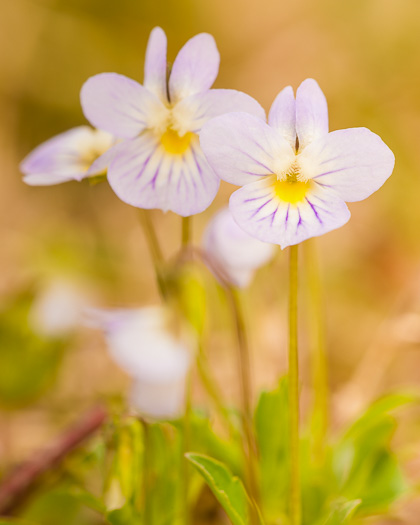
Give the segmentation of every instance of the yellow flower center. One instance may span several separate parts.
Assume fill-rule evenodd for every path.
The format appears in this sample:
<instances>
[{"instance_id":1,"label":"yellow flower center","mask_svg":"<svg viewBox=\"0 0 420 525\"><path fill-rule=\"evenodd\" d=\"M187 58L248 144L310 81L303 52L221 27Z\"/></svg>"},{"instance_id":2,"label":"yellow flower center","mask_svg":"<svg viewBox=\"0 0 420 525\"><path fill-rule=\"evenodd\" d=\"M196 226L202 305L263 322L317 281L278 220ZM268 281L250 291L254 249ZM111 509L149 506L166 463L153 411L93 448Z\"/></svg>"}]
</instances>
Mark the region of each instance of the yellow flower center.
<instances>
[{"instance_id":1,"label":"yellow flower center","mask_svg":"<svg viewBox=\"0 0 420 525\"><path fill-rule=\"evenodd\" d=\"M274 192L277 198L283 201L287 202L291 204L295 204L303 200L311 187L311 181L305 182L295 180L295 181L287 179L285 180L277 180L274 184Z\"/></svg>"},{"instance_id":2,"label":"yellow flower center","mask_svg":"<svg viewBox=\"0 0 420 525\"><path fill-rule=\"evenodd\" d=\"M189 148L191 141L194 137L194 133L188 132L181 136L175 130L170 127L168 127L161 137L161 143L166 152L175 155L181 155Z\"/></svg>"}]
</instances>

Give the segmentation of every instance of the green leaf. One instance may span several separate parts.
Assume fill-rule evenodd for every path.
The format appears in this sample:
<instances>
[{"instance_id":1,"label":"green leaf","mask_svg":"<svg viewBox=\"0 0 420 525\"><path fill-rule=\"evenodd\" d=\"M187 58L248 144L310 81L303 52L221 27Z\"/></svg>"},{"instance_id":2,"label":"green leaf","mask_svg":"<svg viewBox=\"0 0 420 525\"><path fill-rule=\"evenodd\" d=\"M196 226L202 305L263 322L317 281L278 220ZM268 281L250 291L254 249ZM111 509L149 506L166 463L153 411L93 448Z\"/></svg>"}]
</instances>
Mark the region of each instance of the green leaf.
<instances>
[{"instance_id":1,"label":"green leaf","mask_svg":"<svg viewBox=\"0 0 420 525\"><path fill-rule=\"evenodd\" d=\"M332 506L334 507L326 519L321 521L319 525L344 525L348 524L358 508L361 503L361 499L357 500L347 501L341 501L337 502Z\"/></svg>"},{"instance_id":2,"label":"green leaf","mask_svg":"<svg viewBox=\"0 0 420 525\"><path fill-rule=\"evenodd\" d=\"M234 476L222 463L204 455L192 453L187 453L187 458L203 477L231 520L234 525L246 525L248 522L248 498L244 487L240 479Z\"/></svg>"},{"instance_id":3,"label":"green leaf","mask_svg":"<svg viewBox=\"0 0 420 525\"><path fill-rule=\"evenodd\" d=\"M260 455L260 463L261 493L265 515L269 521L276 519L285 512L288 478L287 474L289 449L288 442L288 384L287 377L282 377L276 390L261 392L255 412L255 428L257 443Z\"/></svg>"}]
</instances>

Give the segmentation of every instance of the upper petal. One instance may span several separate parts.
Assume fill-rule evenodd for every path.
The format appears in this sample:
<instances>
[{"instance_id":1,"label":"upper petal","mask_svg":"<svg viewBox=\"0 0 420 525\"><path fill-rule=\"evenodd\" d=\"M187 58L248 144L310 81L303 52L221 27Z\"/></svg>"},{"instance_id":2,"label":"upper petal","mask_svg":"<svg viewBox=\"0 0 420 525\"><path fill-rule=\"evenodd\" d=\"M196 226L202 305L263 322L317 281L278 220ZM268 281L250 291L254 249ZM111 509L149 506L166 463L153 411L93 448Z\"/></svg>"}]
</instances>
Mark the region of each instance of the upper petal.
<instances>
[{"instance_id":1,"label":"upper petal","mask_svg":"<svg viewBox=\"0 0 420 525\"><path fill-rule=\"evenodd\" d=\"M329 129L328 118L328 108L325 96L316 81L312 79L306 79L299 87L296 94L296 128L299 141L299 149L302 150L310 143L316 139L326 135Z\"/></svg>"},{"instance_id":2,"label":"upper petal","mask_svg":"<svg viewBox=\"0 0 420 525\"><path fill-rule=\"evenodd\" d=\"M155 27L152 31L150 35L147 47L144 70L144 87L155 94L162 102L167 103L167 40L165 32L159 27Z\"/></svg>"},{"instance_id":3,"label":"upper petal","mask_svg":"<svg viewBox=\"0 0 420 525\"><path fill-rule=\"evenodd\" d=\"M285 88L278 94L271 107L268 118L268 122L270 126L278 130L290 144L294 150L296 146L296 103L292 87L290 86Z\"/></svg>"},{"instance_id":4,"label":"upper petal","mask_svg":"<svg viewBox=\"0 0 420 525\"><path fill-rule=\"evenodd\" d=\"M88 79L82 87L81 92L81 104L86 118L95 126L111 133L117 137L130 138L137 136L140 132L150 125L151 121L163 115L165 108L159 99L150 91L135 81L125 76L114 73L102 73Z\"/></svg>"},{"instance_id":5,"label":"upper petal","mask_svg":"<svg viewBox=\"0 0 420 525\"><path fill-rule=\"evenodd\" d=\"M350 128L350 129L334 131L312 143L299 155L299 161L305 175L313 179L319 184L325 187L329 187L336 191L345 201L350 202L363 200L380 188L392 173L395 161L395 156L378 135L365 128Z\"/></svg>"},{"instance_id":6,"label":"upper petal","mask_svg":"<svg viewBox=\"0 0 420 525\"><path fill-rule=\"evenodd\" d=\"M274 187L275 177L273 176L247 185L234 192L231 196L229 206L235 220L246 232L262 241L279 244L282 249L288 246L297 244L309 238L320 235L340 227L350 219L350 213L345 203L334 191L314 185L303 200L294 204L280 200L276 195Z\"/></svg>"},{"instance_id":7,"label":"upper petal","mask_svg":"<svg viewBox=\"0 0 420 525\"><path fill-rule=\"evenodd\" d=\"M231 112L245 112L265 120L265 111L257 101L248 95L240 91L225 89L212 89L188 97L180 101L173 109L173 114L181 133L188 131L199 132L206 121L212 118Z\"/></svg>"},{"instance_id":8,"label":"upper petal","mask_svg":"<svg viewBox=\"0 0 420 525\"><path fill-rule=\"evenodd\" d=\"M139 138L122 143L108 170L108 180L115 193L125 202L134 206L147 209L157 208L166 211L170 210L182 216L188 216L202 212L209 206L216 196L220 181L208 164L199 146L197 137L193 138L189 147L182 155L175 155L167 153L156 136L151 133L144 133Z\"/></svg>"},{"instance_id":9,"label":"upper petal","mask_svg":"<svg viewBox=\"0 0 420 525\"><path fill-rule=\"evenodd\" d=\"M174 62L170 76L169 83L169 90L171 102L175 103L184 98L198 92L210 89L216 78L219 70L220 56L214 38L209 34L205 33L201 33L190 39L182 48L179 52Z\"/></svg>"},{"instance_id":10,"label":"upper petal","mask_svg":"<svg viewBox=\"0 0 420 525\"><path fill-rule=\"evenodd\" d=\"M249 114L240 112L227 114L212 119L204 125L200 134L200 142L204 152L210 164L221 179L236 185L242 185L257 180L261 177L286 169L294 159L295 155L290 145L279 132L269 126L261 119Z\"/></svg>"}]
</instances>

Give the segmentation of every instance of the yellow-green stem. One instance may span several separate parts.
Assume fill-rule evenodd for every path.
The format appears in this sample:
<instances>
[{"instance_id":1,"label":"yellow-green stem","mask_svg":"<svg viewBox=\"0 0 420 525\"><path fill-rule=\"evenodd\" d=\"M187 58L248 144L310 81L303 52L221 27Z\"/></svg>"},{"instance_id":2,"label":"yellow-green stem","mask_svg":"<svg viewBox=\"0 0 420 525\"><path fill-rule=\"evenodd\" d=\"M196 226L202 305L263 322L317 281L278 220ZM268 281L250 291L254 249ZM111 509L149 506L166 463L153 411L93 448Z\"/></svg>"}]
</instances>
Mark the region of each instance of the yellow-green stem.
<instances>
[{"instance_id":1,"label":"yellow-green stem","mask_svg":"<svg viewBox=\"0 0 420 525\"><path fill-rule=\"evenodd\" d=\"M184 427L183 444L181 452L181 461L183 473L183 491L182 498L184 521L185 525L189 525L190 521L189 508L190 467L185 455L186 453L190 451L191 445L191 379L191 373L189 373L187 379L185 401L185 411L183 423Z\"/></svg>"},{"instance_id":2,"label":"yellow-green stem","mask_svg":"<svg viewBox=\"0 0 420 525\"><path fill-rule=\"evenodd\" d=\"M308 291L309 307L308 316L310 320L312 381L313 399L312 431L314 446L313 453L314 459L318 462L322 461L324 454L326 437L329 421L329 403L328 370L326 350L324 312L322 296L320 274L315 239L310 239L305 243L304 248L306 272L308 285Z\"/></svg>"},{"instance_id":3,"label":"yellow-green stem","mask_svg":"<svg viewBox=\"0 0 420 525\"><path fill-rule=\"evenodd\" d=\"M289 385L289 413L290 467L290 525L301 525L301 506L299 440L299 376L298 353L298 319L297 315L298 301L298 246L290 246L289 279Z\"/></svg>"},{"instance_id":4,"label":"yellow-green stem","mask_svg":"<svg viewBox=\"0 0 420 525\"><path fill-rule=\"evenodd\" d=\"M152 495L152 485L151 487L153 459L152 441L148 422L143 419L140 419L143 429L143 444L144 446L143 453L143 507L144 523L152 523L152 509L151 505Z\"/></svg>"},{"instance_id":5,"label":"yellow-green stem","mask_svg":"<svg viewBox=\"0 0 420 525\"><path fill-rule=\"evenodd\" d=\"M232 422L228 411L224 404L218 387L209 371L208 362L201 345L197 357L197 369L202 383L208 395L213 402L218 413L226 425L228 431L231 436L234 436L237 432Z\"/></svg>"},{"instance_id":6,"label":"yellow-green stem","mask_svg":"<svg viewBox=\"0 0 420 525\"><path fill-rule=\"evenodd\" d=\"M138 213L139 218L148 246L152 260L159 289L161 296L165 298L166 292L166 288L164 279L162 274L162 270L164 263L164 259L154 227L150 217L150 211L146 210L140 209Z\"/></svg>"},{"instance_id":7,"label":"yellow-green stem","mask_svg":"<svg viewBox=\"0 0 420 525\"><path fill-rule=\"evenodd\" d=\"M192 216L188 216L190 217L182 217L182 247L184 248L188 246L190 244L192 235Z\"/></svg>"},{"instance_id":8,"label":"yellow-green stem","mask_svg":"<svg viewBox=\"0 0 420 525\"><path fill-rule=\"evenodd\" d=\"M252 399L252 392L250 362L250 356L244 320L239 296L237 289L229 288L227 292L230 299L236 329L238 353L238 365L240 373L243 429L246 445L244 448L247 473L247 484L250 495L253 501L258 505L259 499L258 477L257 464L257 451L253 428ZM251 524L254 525L258 523L258 515L254 505L250 504L250 516Z\"/></svg>"}]
</instances>

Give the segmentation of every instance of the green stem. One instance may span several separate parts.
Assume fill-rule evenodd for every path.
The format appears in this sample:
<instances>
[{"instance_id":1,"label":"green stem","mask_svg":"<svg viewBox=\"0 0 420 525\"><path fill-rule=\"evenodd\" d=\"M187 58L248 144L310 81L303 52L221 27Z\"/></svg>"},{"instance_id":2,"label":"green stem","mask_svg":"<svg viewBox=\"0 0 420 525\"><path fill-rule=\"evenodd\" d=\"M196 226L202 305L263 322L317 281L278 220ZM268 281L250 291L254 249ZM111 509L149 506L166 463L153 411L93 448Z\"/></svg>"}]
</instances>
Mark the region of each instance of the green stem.
<instances>
[{"instance_id":1,"label":"green stem","mask_svg":"<svg viewBox=\"0 0 420 525\"><path fill-rule=\"evenodd\" d=\"M150 217L150 211L141 209L138 212L139 219L146 239L152 260L160 293L163 298L166 294L166 288L164 279L162 275L162 269L164 265L164 259L154 227Z\"/></svg>"},{"instance_id":2,"label":"green stem","mask_svg":"<svg viewBox=\"0 0 420 525\"><path fill-rule=\"evenodd\" d=\"M197 357L197 369L202 383L208 395L213 402L218 413L225 423L230 435L233 436L237 434L237 431L232 422L228 411L224 404L218 387L209 371L208 362L201 345Z\"/></svg>"},{"instance_id":3,"label":"green stem","mask_svg":"<svg viewBox=\"0 0 420 525\"><path fill-rule=\"evenodd\" d=\"M190 217L182 217L182 248L186 247L190 244L192 235L192 216L188 216Z\"/></svg>"},{"instance_id":4,"label":"green stem","mask_svg":"<svg viewBox=\"0 0 420 525\"><path fill-rule=\"evenodd\" d=\"M152 459L153 457L152 442L149 425L142 417L140 420L143 427L143 442L144 446L143 453L143 504L144 524L152 523Z\"/></svg>"},{"instance_id":5,"label":"green stem","mask_svg":"<svg viewBox=\"0 0 420 525\"><path fill-rule=\"evenodd\" d=\"M321 286L319 267L315 239L310 239L304 244L305 262L309 294L309 310L308 314L311 324L311 356L312 366L313 402L312 433L314 440L314 459L318 462L323 460L325 448L325 444L329 421L329 403L328 370L326 350L324 313Z\"/></svg>"},{"instance_id":6,"label":"green stem","mask_svg":"<svg viewBox=\"0 0 420 525\"><path fill-rule=\"evenodd\" d=\"M184 433L183 436L183 445L181 451L181 462L183 474L183 490L182 499L183 515L184 517L183 522L185 525L189 525L190 521L189 506L190 469L188 461L186 459L185 454L190 451L191 445L191 385L191 373L189 373L187 378L185 404L185 412L183 422Z\"/></svg>"},{"instance_id":7,"label":"green stem","mask_svg":"<svg viewBox=\"0 0 420 525\"><path fill-rule=\"evenodd\" d=\"M252 392L250 362L250 356L245 326L244 318L238 293L236 289L230 287L226 289L230 302L234 319L237 339L238 355L238 365L240 373L243 430L246 443L244 448L247 473L247 484L251 498L258 506L259 500L259 496L257 466L257 452L253 429L252 398ZM253 525L258 523L258 515L253 504L250 507L250 518Z\"/></svg>"},{"instance_id":8,"label":"green stem","mask_svg":"<svg viewBox=\"0 0 420 525\"><path fill-rule=\"evenodd\" d=\"M298 300L298 245L290 246L289 291L289 401L289 410L290 426L289 430L290 448L290 525L301 525L301 509L300 476L299 439L299 376L298 353L298 336L297 332L298 324L297 314Z\"/></svg>"}]
</instances>

